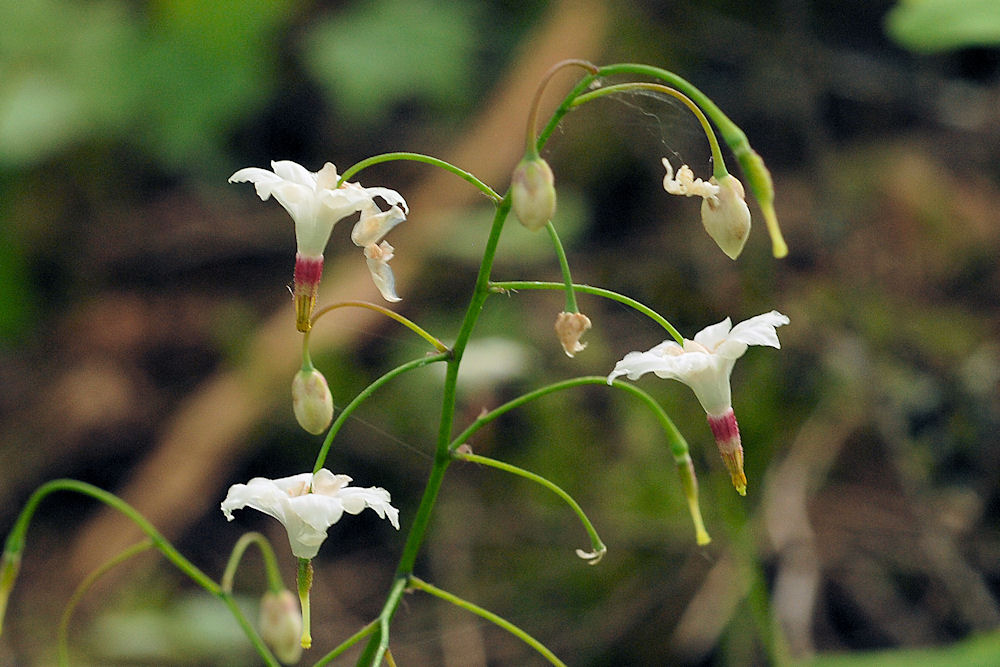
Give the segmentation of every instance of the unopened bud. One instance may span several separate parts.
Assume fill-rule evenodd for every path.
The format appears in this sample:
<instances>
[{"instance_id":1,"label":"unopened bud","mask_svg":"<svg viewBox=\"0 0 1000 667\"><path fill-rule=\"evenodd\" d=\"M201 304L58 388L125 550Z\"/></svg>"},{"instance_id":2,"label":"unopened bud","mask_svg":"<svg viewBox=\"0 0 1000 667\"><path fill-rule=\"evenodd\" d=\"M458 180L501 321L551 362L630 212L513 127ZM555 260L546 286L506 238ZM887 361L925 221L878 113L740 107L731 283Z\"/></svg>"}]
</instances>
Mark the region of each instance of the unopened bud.
<instances>
[{"instance_id":1,"label":"unopened bud","mask_svg":"<svg viewBox=\"0 0 1000 667\"><path fill-rule=\"evenodd\" d=\"M591 322L587 316L581 313L562 312L558 315L555 325L555 330L562 346L567 356L574 357L575 353L582 351L587 345L579 342L582 335L592 327Z\"/></svg>"},{"instance_id":2,"label":"unopened bud","mask_svg":"<svg viewBox=\"0 0 1000 667\"><path fill-rule=\"evenodd\" d=\"M553 173L547 162L537 157L525 157L516 167L512 177L511 192L513 210L523 226L533 231L540 229L546 225L554 215L556 207L556 196Z\"/></svg>"},{"instance_id":3,"label":"unopened bud","mask_svg":"<svg viewBox=\"0 0 1000 667\"><path fill-rule=\"evenodd\" d=\"M292 385L293 410L298 422L303 429L312 434L320 434L329 426L332 420L333 410L332 396L324 376L317 369L313 368L309 370L302 369L295 375Z\"/></svg>"},{"instance_id":4,"label":"unopened bud","mask_svg":"<svg viewBox=\"0 0 1000 667\"><path fill-rule=\"evenodd\" d=\"M269 591L262 596L258 623L261 637L272 650L280 661L285 664L293 664L298 662L302 653L301 637L302 629L302 618L297 597L289 590L285 589L277 593Z\"/></svg>"},{"instance_id":5,"label":"unopened bud","mask_svg":"<svg viewBox=\"0 0 1000 667\"><path fill-rule=\"evenodd\" d=\"M749 235L751 224L751 215L745 200L745 193L742 183L731 175L727 175L719 182L713 177L710 182L719 186L718 193L703 200L701 211L703 225L708 233L727 256L735 260L741 252Z\"/></svg>"}]
</instances>

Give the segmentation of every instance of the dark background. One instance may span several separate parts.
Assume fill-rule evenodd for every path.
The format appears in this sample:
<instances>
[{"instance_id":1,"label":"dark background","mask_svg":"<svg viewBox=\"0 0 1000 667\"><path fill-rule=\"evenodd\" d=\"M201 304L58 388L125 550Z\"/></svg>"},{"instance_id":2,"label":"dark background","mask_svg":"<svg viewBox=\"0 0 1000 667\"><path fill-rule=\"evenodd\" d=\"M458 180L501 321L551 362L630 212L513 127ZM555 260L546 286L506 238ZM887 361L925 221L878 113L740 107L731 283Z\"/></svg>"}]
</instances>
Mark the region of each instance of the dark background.
<instances>
[{"instance_id":1,"label":"dark background","mask_svg":"<svg viewBox=\"0 0 1000 667\"><path fill-rule=\"evenodd\" d=\"M730 487L698 404L687 387L649 377L638 383L661 400L690 442L712 545L698 549L670 455L655 420L626 395L596 386L557 394L518 410L476 435L473 449L546 475L580 501L610 549L602 564L589 568L572 554L587 541L571 512L545 490L499 472L460 464L450 468L417 575L510 619L573 665L768 664L777 662L990 664L1000 650L1000 383L1000 61L998 20L990 3L894 3L869 1L448 3L431 0L358 2L39 0L0 7L0 532L6 534L33 488L54 477L77 477L119 494L150 518L198 566L218 578L241 531L258 528L274 540L289 586L295 569L278 522L248 510L228 524L217 507L230 483L307 471L320 442L295 426L287 392L299 352L288 295L295 241L285 212L225 179L239 168L290 158L314 170L395 149L447 158L503 192L522 148L528 104L542 73L561 58L643 62L675 70L706 92L743 128L772 171L790 256L774 261L760 216L738 263L724 257L700 228L697 202L670 197L661 189L663 155L709 175L708 149L695 121L678 104L642 94L602 100L570 114L548 144L560 199L556 219L577 281L615 289L654 307L688 336L729 315L736 321L776 308L791 317L779 350L752 347L733 374L734 405L743 433L750 490L742 499ZM77 664L248 664L250 648L224 609L152 553L112 570L84 599L69 628ZM594 322L586 352L568 360L551 332L563 299L555 293L524 292L489 300L467 361L457 426L527 390L577 374L604 375L629 350L647 349L664 338L656 325L621 305L581 295L581 306ZM398 189L412 206L410 219L391 233L402 311L446 341L456 333L489 226L489 205L461 180L412 162L365 170L361 182ZM0 641L0 664L52 664L59 613L83 577L139 537L126 522L86 498L64 494L47 499L36 514ZM439 368L410 373L376 394L338 436L327 467L390 490L406 528L419 499L437 428ZM314 660L364 625L379 611L404 539L383 521L362 514L335 525L318 559L313 601ZM540 660L526 645L476 617L418 593L406 598L393 626L392 649L399 665L521 665ZM318 324L312 352L341 407L378 375L427 351L427 345L390 321L343 309ZM377 297L345 222L333 231L321 302ZM495 278L558 280L559 270L546 238L510 225L502 240ZM255 554L237 576L237 591L251 609L265 584ZM552 83L560 91L573 84L568 72Z\"/></svg>"}]
</instances>

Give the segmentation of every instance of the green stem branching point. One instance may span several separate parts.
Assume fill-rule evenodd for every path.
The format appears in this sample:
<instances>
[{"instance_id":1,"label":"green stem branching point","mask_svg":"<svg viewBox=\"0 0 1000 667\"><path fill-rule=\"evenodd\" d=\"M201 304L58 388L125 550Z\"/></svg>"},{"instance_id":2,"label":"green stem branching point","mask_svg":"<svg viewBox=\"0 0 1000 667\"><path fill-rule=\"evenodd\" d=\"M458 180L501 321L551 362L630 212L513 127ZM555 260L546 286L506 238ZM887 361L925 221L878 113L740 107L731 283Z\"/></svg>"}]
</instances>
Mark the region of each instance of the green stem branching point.
<instances>
[{"instance_id":1,"label":"green stem branching point","mask_svg":"<svg viewBox=\"0 0 1000 667\"><path fill-rule=\"evenodd\" d=\"M330 305L318 310L312 319L313 326L320 317L336 309L344 307L356 307L369 309L386 316L402 324L432 345L439 352L448 352L449 348L445 344L415 323L404 316L383 306L374 303L363 301L346 301ZM309 356L304 352L304 357Z\"/></svg>"},{"instance_id":2,"label":"green stem branching point","mask_svg":"<svg viewBox=\"0 0 1000 667\"><path fill-rule=\"evenodd\" d=\"M632 82L599 88L578 97L571 104L572 108L601 97L617 93L638 90L648 90L668 95L680 100L697 118L710 144L713 162L713 175L720 181L728 174L718 140L707 118L701 109L685 94L673 88L660 84L644 82Z\"/></svg>"},{"instance_id":3,"label":"green stem branching point","mask_svg":"<svg viewBox=\"0 0 1000 667\"><path fill-rule=\"evenodd\" d=\"M392 152L369 157L353 165L342 173L338 182L338 187L351 177L366 168L381 163L399 160L415 161L436 166L456 175L473 185L497 204L501 201L502 197L491 188L472 174L438 158L422 154L410 152Z\"/></svg>"},{"instance_id":4,"label":"green stem branching point","mask_svg":"<svg viewBox=\"0 0 1000 667\"><path fill-rule=\"evenodd\" d=\"M448 602L485 619L497 625L520 639L540 654L553 665L565 667L565 663L560 660L545 646L526 632L498 615L437 587L412 575L408 579L409 588L423 591Z\"/></svg>"},{"instance_id":5,"label":"green stem branching point","mask_svg":"<svg viewBox=\"0 0 1000 667\"><path fill-rule=\"evenodd\" d=\"M483 456L463 451L461 447L455 452L454 458L491 467L519 476L539 484L550 490L566 502L581 521L587 533L591 543L591 551L576 549L576 555L591 565L598 564L607 551L607 547L602 542L593 525L577 502L566 492L560 487L549 480L537 474L507 463Z\"/></svg>"},{"instance_id":6,"label":"green stem branching point","mask_svg":"<svg viewBox=\"0 0 1000 667\"><path fill-rule=\"evenodd\" d=\"M131 558L152 548L153 544L150 539L146 539L127 548L107 561L87 576L75 589L63 612L59 625L57 635L57 641L60 666L66 667L70 664L68 644L68 632L70 620L79 602L86 593L100 577L115 567Z\"/></svg>"},{"instance_id":7,"label":"green stem branching point","mask_svg":"<svg viewBox=\"0 0 1000 667\"><path fill-rule=\"evenodd\" d=\"M580 284L573 283L573 288L576 292L585 293L610 299L625 304L644 314L665 329L678 344L683 345L685 339L667 320L647 306L631 298L611 290ZM566 286L562 283L542 281L499 281L491 283L491 290L500 293L521 290L564 290Z\"/></svg>"},{"instance_id":8,"label":"green stem branching point","mask_svg":"<svg viewBox=\"0 0 1000 667\"><path fill-rule=\"evenodd\" d=\"M241 536L235 545L231 553L220 584L222 589L227 593L231 593L235 575L244 554L250 545L256 545L260 551L265 567L269 590L274 593L280 593L284 587L274 550L269 541L264 535L258 532L248 532Z\"/></svg>"},{"instance_id":9,"label":"green stem branching point","mask_svg":"<svg viewBox=\"0 0 1000 667\"><path fill-rule=\"evenodd\" d=\"M407 372L436 362L447 361L451 356L450 351L436 355L424 357L403 364L386 373L373 382L355 397L341 412L331 426L319 452L312 473L317 473L323 467L333 441L340 429L352 413L369 397L379 388L394 378Z\"/></svg>"},{"instance_id":10,"label":"green stem branching point","mask_svg":"<svg viewBox=\"0 0 1000 667\"><path fill-rule=\"evenodd\" d=\"M0 559L0 631L3 623L2 612L16 576L16 567L20 560L25 545L27 529L34 514L42 500L55 491L70 491L91 497L121 513L134 523L149 539L151 545L191 580L224 603L266 664L272 667L278 667L279 663L235 602L231 595L186 558L141 514L130 505L113 494L87 483L70 479L56 479L41 485L31 496L23 508L6 540L3 555Z\"/></svg>"}]
</instances>

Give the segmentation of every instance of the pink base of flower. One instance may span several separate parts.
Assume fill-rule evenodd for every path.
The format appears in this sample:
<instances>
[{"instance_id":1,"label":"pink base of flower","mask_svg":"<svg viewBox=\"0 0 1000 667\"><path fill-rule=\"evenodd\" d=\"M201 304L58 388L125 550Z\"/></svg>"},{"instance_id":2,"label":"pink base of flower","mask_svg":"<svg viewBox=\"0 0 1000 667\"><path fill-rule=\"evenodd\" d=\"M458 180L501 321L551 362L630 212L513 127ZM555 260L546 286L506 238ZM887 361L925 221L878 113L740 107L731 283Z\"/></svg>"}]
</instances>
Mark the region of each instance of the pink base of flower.
<instances>
[{"instance_id":1,"label":"pink base of flower","mask_svg":"<svg viewBox=\"0 0 1000 667\"><path fill-rule=\"evenodd\" d=\"M714 436L722 458L729 472L733 484L740 495L745 495L747 482L743 467L743 450L738 425L733 410L730 408L720 415L707 414L707 419Z\"/></svg>"},{"instance_id":2,"label":"pink base of flower","mask_svg":"<svg viewBox=\"0 0 1000 667\"><path fill-rule=\"evenodd\" d=\"M294 272L294 288L293 292L296 314L296 326L299 332L308 332L311 328L311 318L315 307L323 266L323 257L308 257L297 253Z\"/></svg>"}]
</instances>

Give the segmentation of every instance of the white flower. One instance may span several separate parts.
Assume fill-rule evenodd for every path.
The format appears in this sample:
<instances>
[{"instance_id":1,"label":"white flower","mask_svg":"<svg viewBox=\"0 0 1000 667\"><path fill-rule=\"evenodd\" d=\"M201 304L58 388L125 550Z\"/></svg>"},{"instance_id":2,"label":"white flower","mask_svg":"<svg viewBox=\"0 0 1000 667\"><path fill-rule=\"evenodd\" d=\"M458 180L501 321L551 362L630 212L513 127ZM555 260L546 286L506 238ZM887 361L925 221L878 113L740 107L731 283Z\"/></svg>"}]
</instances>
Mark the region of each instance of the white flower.
<instances>
[{"instance_id":1,"label":"white flower","mask_svg":"<svg viewBox=\"0 0 1000 667\"><path fill-rule=\"evenodd\" d=\"M352 479L345 475L335 475L325 468L314 474L306 473L279 479L253 478L246 484L236 484L231 486L221 508L227 519L233 521L232 510L249 507L273 516L285 526L293 554L298 558L313 559L327 536L326 529L339 521L344 512L357 514L367 507L372 509L382 518L387 518L398 531L398 510L390 504L390 495L386 490L376 487L363 488L346 486Z\"/></svg>"},{"instance_id":2,"label":"white flower","mask_svg":"<svg viewBox=\"0 0 1000 667\"><path fill-rule=\"evenodd\" d=\"M683 347L672 340L668 340L645 352L631 352L618 362L608 378L609 382L624 374L632 381L651 371L659 377L678 380L690 386L708 414L718 415L731 407L730 375L736 360L745 353L749 345L763 345L780 348L775 328L789 323L788 317L775 311L750 318L732 328L729 318L703 329L691 340L685 339Z\"/></svg>"},{"instance_id":3,"label":"white flower","mask_svg":"<svg viewBox=\"0 0 1000 667\"><path fill-rule=\"evenodd\" d=\"M708 421L735 486L740 493L745 493L746 479L743 473L743 455L738 428L731 404L730 376L735 363L746 351L749 345L761 345L781 348L775 328L789 323L789 319L777 310L750 318L732 328L729 318L703 329L691 340L685 339L683 346L669 339L645 352L631 352L618 362L608 378L609 383L619 376L625 375L633 381L649 371L662 378L678 380L692 389L708 416Z\"/></svg>"},{"instance_id":4,"label":"white flower","mask_svg":"<svg viewBox=\"0 0 1000 667\"><path fill-rule=\"evenodd\" d=\"M729 173L719 181L713 176L708 182L694 178L693 172L687 165L683 165L678 169L676 177L668 160L663 157L662 162L666 170L663 186L669 194L688 196L699 196L703 198L701 210L703 226L724 253L732 259L736 259L742 251L749 234L751 226L751 215L745 200L745 193L742 183Z\"/></svg>"},{"instance_id":5,"label":"white flower","mask_svg":"<svg viewBox=\"0 0 1000 667\"><path fill-rule=\"evenodd\" d=\"M356 244L365 248L367 254L368 248L377 243L390 229L404 220L408 211L407 203L398 192L387 188L377 187L366 188L357 183L346 182L337 187L338 175L335 165L327 162L319 172L311 172L293 161L273 161L271 171L255 167L240 169L229 178L229 182L253 182L262 201L273 196L294 220L297 245L295 276L295 292L298 328L302 331L308 331L322 269L323 254L334 226L341 220L358 212L362 213L352 234ZM369 267L376 285L387 300L399 301L393 290L391 272L384 262L374 265L369 261ZM384 212L374 203L377 196L390 207Z\"/></svg>"}]
</instances>

